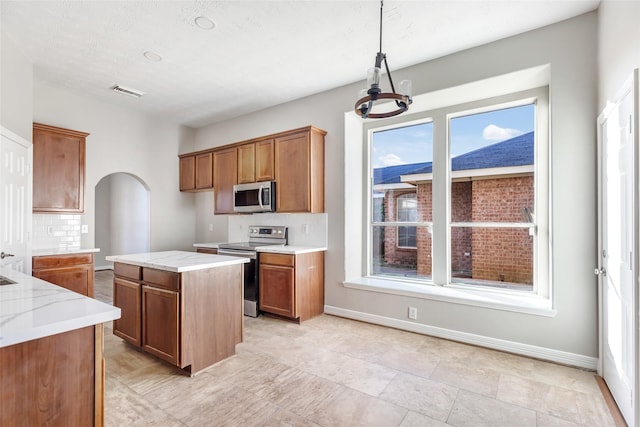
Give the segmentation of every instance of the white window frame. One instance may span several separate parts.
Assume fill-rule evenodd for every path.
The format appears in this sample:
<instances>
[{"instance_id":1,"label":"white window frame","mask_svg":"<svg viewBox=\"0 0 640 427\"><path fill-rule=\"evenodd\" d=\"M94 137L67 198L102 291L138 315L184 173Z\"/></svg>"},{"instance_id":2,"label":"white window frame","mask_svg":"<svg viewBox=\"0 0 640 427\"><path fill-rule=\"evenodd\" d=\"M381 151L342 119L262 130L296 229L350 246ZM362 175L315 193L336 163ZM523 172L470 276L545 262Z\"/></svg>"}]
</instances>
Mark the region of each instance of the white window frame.
<instances>
[{"instance_id":1,"label":"white window frame","mask_svg":"<svg viewBox=\"0 0 640 427\"><path fill-rule=\"evenodd\" d=\"M347 138L359 136L362 140L359 162L357 145L348 147L345 143L345 156L352 169L354 161L361 164L365 179L361 181L345 179L345 195L358 190L364 197L360 200L345 198L346 265L344 286L359 289L518 312L553 317L556 313L553 307L551 236L551 203L549 134L549 66L542 66L505 76L499 76L490 81L477 82L475 86L458 87L443 91L414 97L414 105L418 104L418 112L414 108L415 113L375 122L362 120L349 113L345 113L345 130ZM437 141L448 141L447 126L443 126L448 114L484 107L494 109L496 105L523 104L531 100L536 101L535 142L536 240L534 268L536 280L535 293L530 293L488 288L477 289L450 283L450 265L449 216L447 211L450 200L449 144ZM404 126L432 119L434 123L433 184L433 224L428 224L432 227L433 247L433 287L398 278L384 278L370 276L370 199L372 180L367 174L371 171L368 145L372 131ZM361 251L352 251L359 245L352 238L360 235ZM362 224L361 233L352 228L358 221ZM446 101L451 99L464 102L448 106ZM519 84L514 84L516 74L521 78ZM472 99L479 94L484 94L483 99ZM358 275L358 261L362 266ZM499 96L489 96L492 91ZM360 212L359 220L355 215Z\"/></svg>"}]
</instances>

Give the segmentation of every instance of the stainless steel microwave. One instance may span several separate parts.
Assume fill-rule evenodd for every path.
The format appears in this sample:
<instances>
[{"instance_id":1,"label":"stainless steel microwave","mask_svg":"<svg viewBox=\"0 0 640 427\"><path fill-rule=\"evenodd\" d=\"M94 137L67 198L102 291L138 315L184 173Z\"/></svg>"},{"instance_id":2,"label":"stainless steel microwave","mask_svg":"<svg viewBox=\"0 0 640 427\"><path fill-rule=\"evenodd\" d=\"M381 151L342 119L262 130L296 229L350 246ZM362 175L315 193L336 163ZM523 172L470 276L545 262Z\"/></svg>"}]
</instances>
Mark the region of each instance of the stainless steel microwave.
<instances>
[{"instance_id":1,"label":"stainless steel microwave","mask_svg":"<svg viewBox=\"0 0 640 427\"><path fill-rule=\"evenodd\" d=\"M275 181L266 181L262 182L243 184L238 184L233 186L234 198L234 211L243 213L260 212L276 212Z\"/></svg>"}]
</instances>

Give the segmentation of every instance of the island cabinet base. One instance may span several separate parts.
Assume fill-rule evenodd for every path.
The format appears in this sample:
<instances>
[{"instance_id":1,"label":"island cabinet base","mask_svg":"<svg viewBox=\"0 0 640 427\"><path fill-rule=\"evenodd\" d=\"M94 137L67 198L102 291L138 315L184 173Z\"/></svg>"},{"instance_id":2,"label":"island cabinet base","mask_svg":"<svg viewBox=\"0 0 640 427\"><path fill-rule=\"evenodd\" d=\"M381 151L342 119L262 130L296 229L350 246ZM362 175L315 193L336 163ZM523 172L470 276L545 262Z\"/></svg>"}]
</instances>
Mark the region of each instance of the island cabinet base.
<instances>
[{"instance_id":1,"label":"island cabinet base","mask_svg":"<svg viewBox=\"0 0 640 427\"><path fill-rule=\"evenodd\" d=\"M235 355L235 346L243 340L243 264L236 264L178 273L147 267L141 267L115 262L114 267L114 304L122 309L122 317L114 323L114 334L145 351L182 369L188 374L192 375L226 358Z\"/></svg>"},{"instance_id":2,"label":"island cabinet base","mask_svg":"<svg viewBox=\"0 0 640 427\"><path fill-rule=\"evenodd\" d=\"M183 322L182 337L181 368L187 367L188 372L193 374L220 361L236 354L236 344L241 343L243 339L243 271L242 264L228 266L182 273L182 292Z\"/></svg>"},{"instance_id":3,"label":"island cabinet base","mask_svg":"<svg viewBox=\"0 0 640 427\"><path fill-rule=\"evenodd\" d=\"M38 426L42 425L61 426L103 426L104 390L103 325L100 324L0 348L0 426Z\"/></svg>"}]
</instances>

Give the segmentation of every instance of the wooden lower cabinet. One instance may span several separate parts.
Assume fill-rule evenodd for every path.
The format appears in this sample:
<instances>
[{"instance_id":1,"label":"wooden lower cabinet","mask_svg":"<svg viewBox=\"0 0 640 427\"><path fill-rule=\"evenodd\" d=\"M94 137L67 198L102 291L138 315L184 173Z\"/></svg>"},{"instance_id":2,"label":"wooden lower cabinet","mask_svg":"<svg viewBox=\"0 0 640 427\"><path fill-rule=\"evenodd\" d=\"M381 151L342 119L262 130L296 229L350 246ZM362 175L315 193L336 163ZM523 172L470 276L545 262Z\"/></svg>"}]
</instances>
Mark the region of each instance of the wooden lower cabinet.
<instances>
[{"instance_id":1,"label":"wooden lower cabinet","mask_svg":"<svg viewBox=\"0 0 640 427\"><path fill-rule=\"evenodd\" d=\"M218 253L218 249L214 248L202 248L200 247L196 249L196 252L201 253L212 254L216 254Z\"/></svg>"},{"instance_id":2,"label":"wooden lower cabinet","mask_svg":"<svg viewBox=\"0 0 640 427\"><path fill-rule=\"evenodd\" d=\"M114 305L121 309L121 319L114 321L114 334L147 352L193 374L217 362L235 354L235 346L243 340L243 329L242 264L237 264L179 273L115 262L114 267Z\"/></svg>"},{"instance_id":3,"label":"wooden lower cabinet","mask_svg":"<svg viewBox=\"0 0 640 427\"><path fill-rule=\"evenodd\" d=\"M115 275L114 279L113 296L114 306L121 308L121 318L113 321L113 330L114 334L137 346L142 346L141 323L141 284Z\"/></svg>"},{"instance_id":4,"label":"wooden lower cabinet","mask_svg":"<svg viewBox=\"0 0 640 427\"><path fill-rule=\"evenodd\" d=\"M324 307L324 252L314 252L294 255L284 254L260 253L259 270L259 307L262 311L298 321L303 321L323 313Z\"/></svg>"},{"instance_id":5,"label":"wooden lower cabinet","mask_svg":"<svg viewBox=\"0 0 640 427\"><path fill-rule=\"evenodd\" d=\"M144 338L144 342L143 346L144 350L175 365L179 365L179 349L178 345L179 335L179 308L180 298L178 292L163 289L145 285L142 288L142 331Z\"/></svg>"},{"instance_id":6,"label":"wooden lower cabinet","mask_svg":"<svg viewBox=\"0 0 640 427\"><path fill-rule=\"evenodd\" d=\"M99 324L0 348L0 426L102 426L104 422L104 392L103 325Z\"/></svg>"},{"instance_id":7,"label":"wooden lower cabinet","mask_svg":"<svg viewBox=\"0 0 640 427\"><path fill-rule=\"evenodd\" d=\"M89 297L94 297L94 255L91 253L83 254L56 255L46 256L34 256L32 259L32 276L33 276Z\"/></svg>"}]
</instances>

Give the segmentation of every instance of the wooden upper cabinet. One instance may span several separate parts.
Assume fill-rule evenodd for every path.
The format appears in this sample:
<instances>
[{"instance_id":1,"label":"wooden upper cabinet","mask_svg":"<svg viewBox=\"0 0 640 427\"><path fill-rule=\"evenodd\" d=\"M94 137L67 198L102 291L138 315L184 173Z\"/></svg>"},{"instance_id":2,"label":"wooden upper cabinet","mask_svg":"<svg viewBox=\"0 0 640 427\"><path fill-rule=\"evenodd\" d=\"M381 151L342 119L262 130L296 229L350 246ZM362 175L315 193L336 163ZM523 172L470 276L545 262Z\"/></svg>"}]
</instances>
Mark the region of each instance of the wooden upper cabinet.
<instances>
[{"instance_id":1,"label":"wooden upper cabinet","mask_svg":"<svg viewBox=\"0 0 640 427\"><path fill-rule=\"evenodd\" d=\"M238 152L238 171L237 169L238 177L238 184L247 183L251 183L256 181L255 166L255 143L240 146L237 148Z\"/></svg>"},{"instance_id":2,"label":"wooden upper cabinet","mask_svg":"<svg viewBox=\"0 0 640 427\"><path fill-rule=\"evenodd\" d=\"M233 213L234 202L233 187L237 182L237 147L230 148L218 151L214 151L213 155L214 181L214 213L218 214Z\"/></svg>"},{"instance_id":3,"label":"wooden upper cabinet","mask_svg":"<svg viewBox=\"0 0 640 427\"><path fill-rule=\"evenodd\" d=\"M190 155L185 157L180 157L179 162L179 187L180 191L191 191L195 190L195 181L196 183L195 174L195 155Z\"/></svg>"},{"instance_id":4,"label":"wooden upper cabinet","mask_svg":"<svg viewBox=\"0 0 640 427\"><path fill-rule=\"evenodd\" d=\"M84 212L85 170L85 148L87 133L35 123L33 127L33 212L67 212L80 213Z\"/></svg>"},{"instance_id":5,"label":"wooden upper cabinet","mask_svg":"<svg viewBox=\"0 0 640 427\"><path fill-rule=\"evenodd\" d=\"M269 140L260 141L255 143L255 181L269 181L275 179L274 166L274 139L267 139Z\"/></svg>"},{"instance_id":6,"label":"wooden upper cabinet","mask_svg":"<svg viewBox=\"0 0 640 427\"><path fill-rule=\"evenodd\" d=\"M195 164L195 186L197 190L213 189L213 156L212 152L207 152L196 155Z\"/></svg>"},{"instance_id":7,"label":"wooden upper cabinet","mask_svg":"<svg viewBox=\"0 0 640 427\"><path fill-rule=\"evenodd\" d=\"M253 143L238 146L238 183L248 183L274 180L274 139L269 139L262 141L257 141Z\"/></svg>"},{"instance_id":8,"label":"wooden upper cabinet","mask_svg":"<svg viewBox=\"0 0 640 427\"><path fill-rule=\"evenodd\" d=\"M198 152L194 152L180 155L180 191L202 191L214 187L215 214L233 213L233 185L240 183L248 183L266 181L276 181L276 211L284 213L324 213L324 139L326 132L312 126L308 126L288 131L243 141ZM211 182L211 165L213 169Z\"/></svg>"},{"instance_id":9,"label":"wooden upper cabinet","mask_svg":"<svg viewBox=\"0 0 640 427\"><path fill-rule=\"evenodd\" d=\"M213 156L211 151L197 153L191 153L179 156L180 161L179 165L180 185L180 191L200 191L213 189Z\"/></svg>"},{"instance_id":10,"label":"wooden upper cabinet","mask_svg":"<svg viewBox=\"0 0 640 427\"><path fill-rule=\"evenodd\" d=\"M311 127L305 130L275 139L275 168L277 212L299 212L320 213L324 211L324 138L325 132Z\"/></svg>"}]
</instances>

